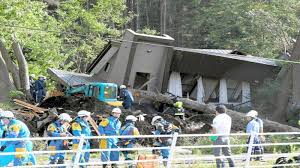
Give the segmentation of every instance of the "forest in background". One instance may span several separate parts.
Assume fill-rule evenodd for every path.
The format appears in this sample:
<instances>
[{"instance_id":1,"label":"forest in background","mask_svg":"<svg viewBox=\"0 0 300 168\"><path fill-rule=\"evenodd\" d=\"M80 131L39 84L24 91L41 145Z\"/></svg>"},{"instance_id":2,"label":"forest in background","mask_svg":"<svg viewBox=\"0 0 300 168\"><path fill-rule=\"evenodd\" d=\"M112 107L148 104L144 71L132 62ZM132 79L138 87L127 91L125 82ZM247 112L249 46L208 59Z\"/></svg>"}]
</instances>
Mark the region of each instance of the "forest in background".
<instances>
[{"instance_id":1,"label":"forest in background","mask_svg":"<svg viewBox=\"0 0 300 168\"><path fill-rule=\"evenodd\" d=\"M109 39L121 39L125 29L129 28L139 32L154 34L168 34L176 40L174 45L183 47L196 48L236 49L252 55L275 58L287 55L293 44L299 28L300 3L296 0L198 0L75 0L2 0L0 4L0 33L1 41L5 46L14 62L15 60L12 47L12 34L16 36L29 66L29 73L46 75L46 68L56 68L70 70L78 72L84 72L88 64L97 56Z\"/></svg>"}]
</instances>

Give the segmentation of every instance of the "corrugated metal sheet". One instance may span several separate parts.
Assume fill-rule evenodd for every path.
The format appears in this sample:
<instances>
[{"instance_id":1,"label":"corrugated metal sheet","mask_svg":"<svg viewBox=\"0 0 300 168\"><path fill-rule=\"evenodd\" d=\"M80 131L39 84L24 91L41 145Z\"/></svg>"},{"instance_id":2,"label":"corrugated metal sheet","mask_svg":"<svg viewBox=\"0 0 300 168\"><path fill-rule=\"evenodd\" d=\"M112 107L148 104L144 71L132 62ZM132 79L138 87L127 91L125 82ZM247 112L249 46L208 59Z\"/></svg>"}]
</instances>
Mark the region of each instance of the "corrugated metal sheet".
<instances>
[{"instance_id":1,"label":"corrugated metal sheet","mask_svg":"<svg viewBox=\"0 0 300 168\"><path fill-rule=\"evenodd\" d=\"M60 70L49 68L48 69L48 73L56 80L62 84L66 86L71 86L76 85L85 84L93 82L97 82L96 79L95 79L90 75L85 74L81 73L77 73Z\"/></svg>"},{"instance_id":2,"label":"corrugated metal sheet","mask_svg":"<svg viewBox=\"0 0 300 168\"><path fill-rule=\"evenodd\" d=\"M265 58L248 55L243 55L229 54L234 51L232 50L227 50L209 49L194 49L188 48L174 47L174 50L177 51L188 52L193 53L197 53L203 55L219 57L236 60L245 61L260 64L275 66L278 66L275 61L269 60Z\"/></svg>"},{"instance_id":3,"label":"corrugated metal sheet","mask_svg":"<svg viewBox=\"0 0 300 168\"><path fill-rule=\"evenodd\" d=\"M210 52L222 54L230 54L235 50L231 50L219 49L194 49L200 52Z\"/></svg>"}]
</instances>

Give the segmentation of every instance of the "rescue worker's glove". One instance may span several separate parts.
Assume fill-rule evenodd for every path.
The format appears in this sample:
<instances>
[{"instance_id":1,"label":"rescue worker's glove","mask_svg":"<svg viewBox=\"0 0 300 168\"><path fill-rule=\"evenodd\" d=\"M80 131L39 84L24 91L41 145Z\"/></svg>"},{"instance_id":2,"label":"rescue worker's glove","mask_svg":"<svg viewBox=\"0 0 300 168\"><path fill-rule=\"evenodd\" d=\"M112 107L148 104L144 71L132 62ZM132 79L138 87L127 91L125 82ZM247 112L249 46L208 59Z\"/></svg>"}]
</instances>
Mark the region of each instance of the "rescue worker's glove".
<instances>
[{"instance_id":1,"label":"rescue worker's glove","mask_svg":"<svg viewBox=\"0 0 300 168\"><path fill-rule=\"evenodd\" d=\"M0 151L3 152L5 150L6 146L1 146Z\"/></svg>"},{"instance_id":2,"label":"rescue worker's glove","mask_svg":"<svg viewBox=\"0 0 300 168\"><path fill-rule=\"evenodd\" d=\"M69 142L68 140L64 140L63 143L63 150L71 150L73 145L73 142Z\"/></svg>"}]
</instances>

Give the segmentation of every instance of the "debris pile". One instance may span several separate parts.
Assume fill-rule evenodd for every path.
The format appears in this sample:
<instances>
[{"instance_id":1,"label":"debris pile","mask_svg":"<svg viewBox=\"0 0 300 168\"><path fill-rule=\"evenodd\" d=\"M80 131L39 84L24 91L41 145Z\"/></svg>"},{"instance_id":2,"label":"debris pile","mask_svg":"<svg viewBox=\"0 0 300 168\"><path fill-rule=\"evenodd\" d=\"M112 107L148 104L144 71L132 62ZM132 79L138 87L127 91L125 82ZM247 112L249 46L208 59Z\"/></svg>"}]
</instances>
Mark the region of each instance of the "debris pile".
<instances>
[{"instance_id":1,"label":"debris pile","mask_svg":"<svg viewBox=\"0 0 300 168\"><path fill-rule=\"evenodd\" d=\"M127 115L133 115L137 116L141 114L145 115L145 121L137 121L137 126L140 130L141 134L151 134L153 128L151 125L151 119L155 116L159 115L176 125L180 127L183 133L206 133L210 130L212 121L214 117L214 107L210 105L200 104L189 99L179 99L184 103L186 119L184 120L180 119L169 113L164 112L157 112L160 111L156 108L157 103L161 103L165 105L165 109L172 105L172 99L166 95L138 90L133 90L135 101L131 110L122 109L123 113L120 119L123 121ZM92 116L98 125L102 118L108 117L113 107L92 97L83 97L71 96L67 97L63 96L58 96L56 97L51 97L42 102L39 107L33 106L39 109L43 109L45 113L35 113L33 107L27 105L26 108L31 107L32 113L20 110L21 109L15 110L21 115L16 115L26 122L32 131L42 135L45 129L49 123L54 121L57 115L64 112L69 113L72 117L76 117L78 110L86 110L92 112ZM278 123L267 120L264 120L265 132L269 132L300 131L299 129ZM246 124L244 121L244 114L230 110L228 110L228 114L232 117L233 121L232 132L243 131Z\"/></svg>"}]
</instances>

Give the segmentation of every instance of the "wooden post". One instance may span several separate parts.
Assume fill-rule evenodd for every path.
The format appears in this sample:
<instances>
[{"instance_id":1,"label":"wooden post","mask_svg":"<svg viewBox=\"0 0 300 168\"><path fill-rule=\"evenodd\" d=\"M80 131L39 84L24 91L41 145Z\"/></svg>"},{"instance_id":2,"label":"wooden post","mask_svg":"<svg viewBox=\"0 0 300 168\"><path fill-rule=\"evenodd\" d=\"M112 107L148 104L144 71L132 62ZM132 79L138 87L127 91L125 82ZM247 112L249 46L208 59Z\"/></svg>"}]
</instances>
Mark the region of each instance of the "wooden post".
<instances>
[{"instance_id":1,"label":"wooden post","mask_svg":"<svg viewBox=\"0 0 300 168\"><path fill-rule=\"evenodd\" d=\"M227 86L226 79L222 78L220 81L219 94L219 103L223 104L227 104L228 103L227 90Z\"/></svg>"}]
</instances>

